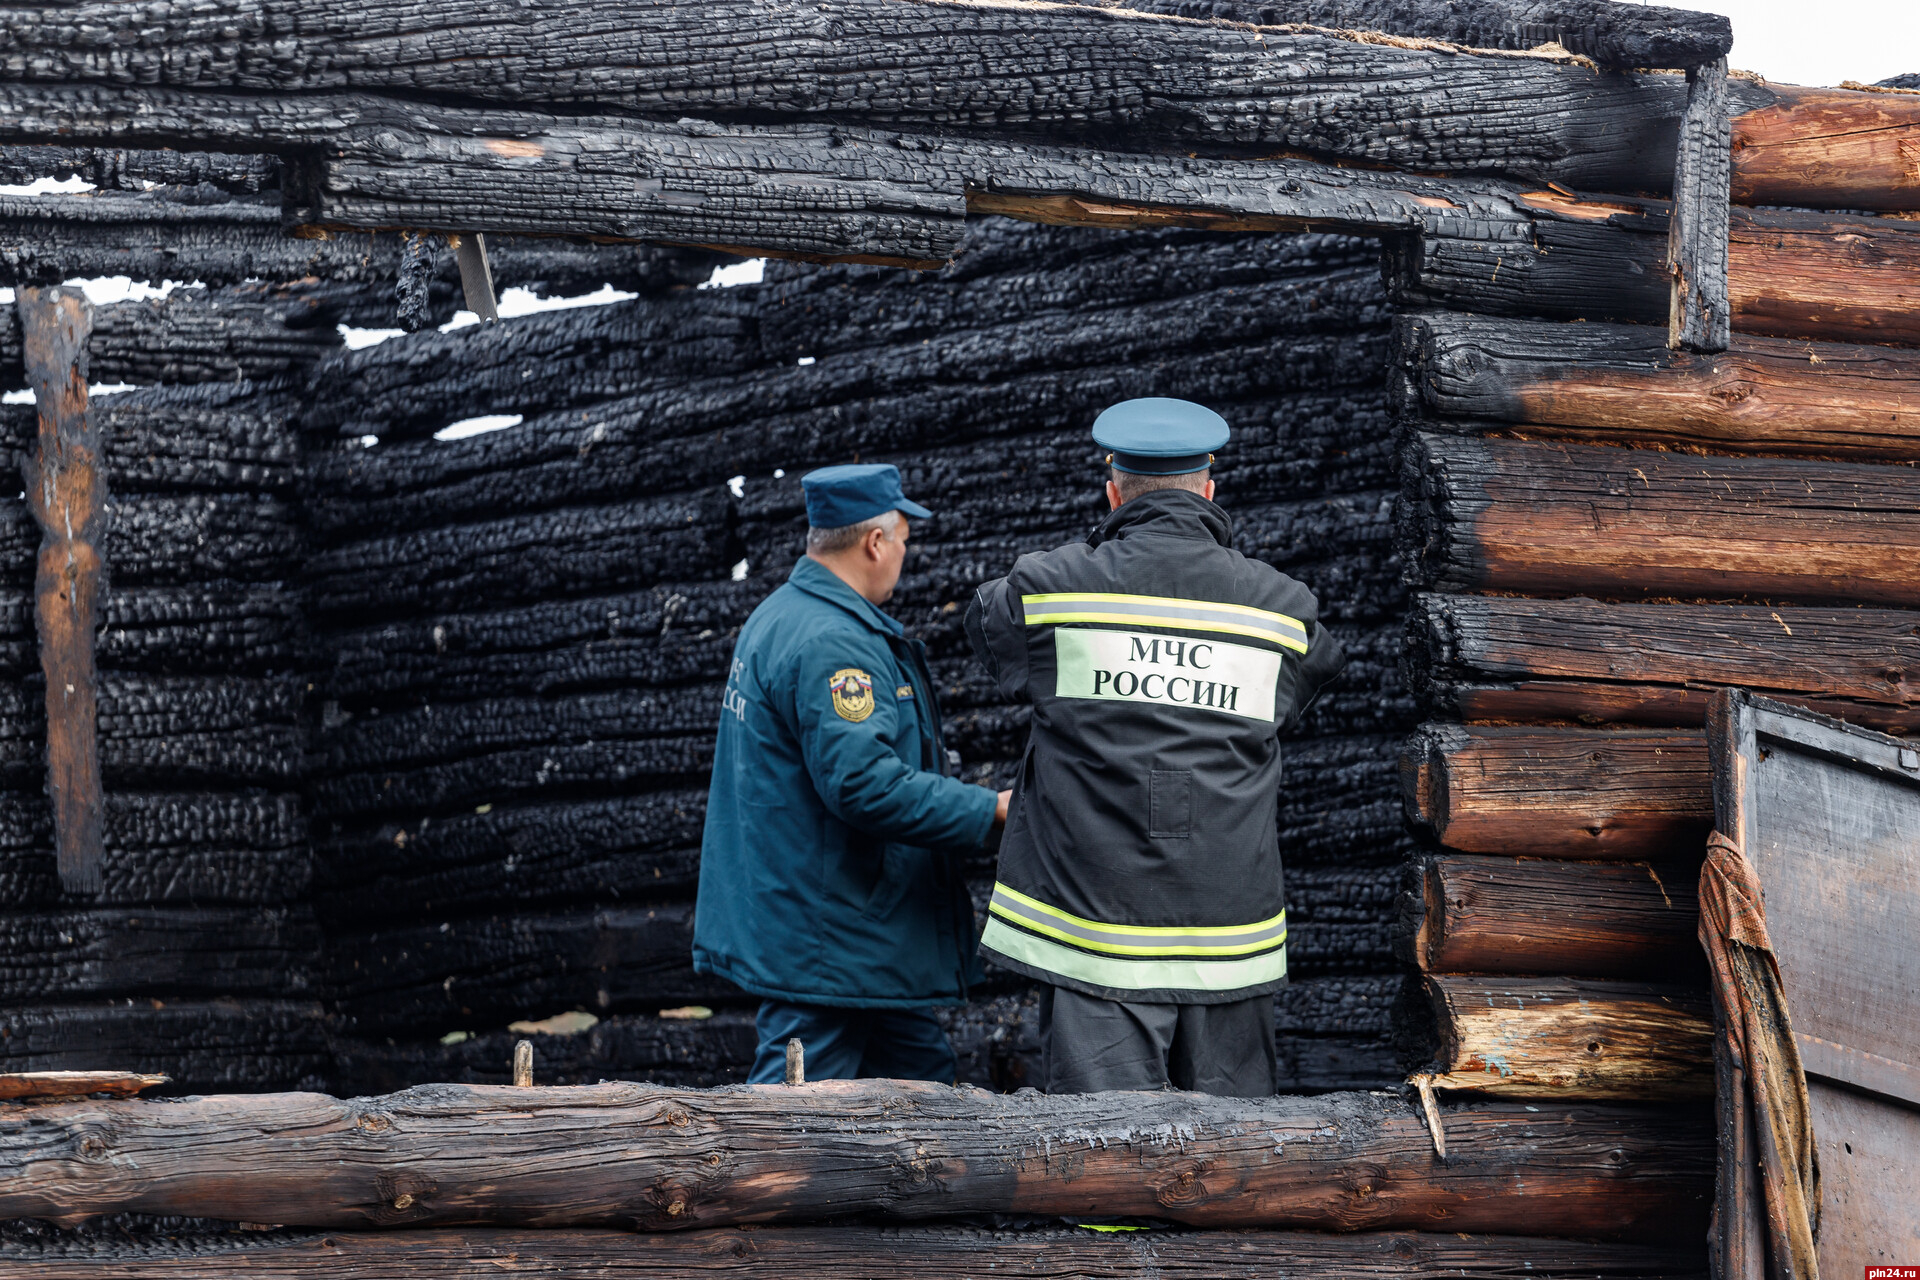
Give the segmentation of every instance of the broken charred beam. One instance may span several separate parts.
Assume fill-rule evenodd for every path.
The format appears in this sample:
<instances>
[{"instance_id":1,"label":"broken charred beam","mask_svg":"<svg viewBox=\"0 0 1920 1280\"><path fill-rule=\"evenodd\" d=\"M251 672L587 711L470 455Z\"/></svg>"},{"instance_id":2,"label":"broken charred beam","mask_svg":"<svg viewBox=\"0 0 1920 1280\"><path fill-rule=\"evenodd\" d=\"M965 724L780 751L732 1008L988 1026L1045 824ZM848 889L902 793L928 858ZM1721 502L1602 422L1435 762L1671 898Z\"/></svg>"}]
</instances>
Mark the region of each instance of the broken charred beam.
<instances>
[{"instance_id":1,"label":"broken charred beam","mask_svg":"<svg viewBox=\"0 0 1920 1280\"><path fill-rule=\"evenodd\" d=\"M1517 200L1534 216L1530 226L1509 228L1438 222L1416 233L1388 238L1384 267L1391 295L1401 308L1442 307L1474 313L1658 325L1667 320L1670 292L1666 268L1669 222L1663 201L1581 200L1546 191L1523 193ZM1782 337L1920 345L1920 314L1913 282L1920 269L1920 225L1899 218L1735 206L1729 224L1728 281L1733 331Z\"/></svg>"},{"instance_id":2,"label":"broken charred beam","mask_svg":"<svg viewBox=\"0 0 1920 1280\"><path fill-rule=\"evenodd\" d=\"M1709 1098L1714 1088L1710 999L1706 988L1559 978L1488 978L1430 975L1423 980L1439 1027L1440 1046L1432 1078L1433 1086L1510 1097L1643 1101ZM1449 1141L1456 1130L1448 1118Z\"/></svg>"},{"instance_id":3,"label":"broken charred beam","mask_svg":"<svg viewBox=\"0 0 1920 1280\"><path fill-rule=\"evenodd\" d=\"M1529 435L1628 443L1674 444L1729 451L1895 460L1920 459L1920 410L1910 389L1920 377L1920 353L1885 346L1824 344L1739 335L1724 354L1700 355L1667 351L1662 331L1650 327L1496 319L1452 313L1426 313L1396 320L1398 394L1403 408L1440 419L1477 419L1526 425Z\"/></svg>"},{"instance_id":4,"label":"broken charred beam","mask_svg":"<svg viewBox=\"0 0 1920 1280\"><path fill-rule=\"evenodd\" d=\"M1756 457L1700 458L1678 453L1424 435L1415 437L1404 458L1401 537L1411 580L1434 588L1575 595L1755 597L1816 603L1920 604L1920 503L1920 475L1911 467Z\"/></svg>"},{"instance_id":5,"label":"broken charred beam","mask_svg":"<svg viewBox=\"0 0 1920 1280\"><path fill-rule=\"evenodd\" d=\"M0 1242L0 1266L50 1280L214 1280L242 1274L269 1280L331 1280L342 1275L403 1275L422 1280L462 1280L475 1275L515 1271L558 1280L698 1280L725 1273L740 1280L781 1280L802 1273L829 1280L884 1274L901 1280L984 1280L1011 1275L1065 1275L1087 1280L1448 1280L1461 1275L1569 1280L1693 1280L1704 1275L1705 1257L1692 1243L1591 1243L1535 1238L1377 1232L1348 1235L1268 1231L1159 1231L1118 1241L1078 1228L996 1229L970 1226L743 1228L654 1235L588 1230L423 1230L307 1236L284 1230L194 1236L171 1224L166 1233L58 1236Z\"/></svg>"},{"instance_id":6,"label":"broken charred beam","mask_svg":"<svg viewBox=\"0 0 1920 1280\"><path fill-rule=\"evenodd\" d=\"M1726 59L1722 57L1687 70L1688 102L1681 124L1670 218L1669 256L1671 279L1668 344L1671 349L1708 353L1726 350L1731 336L1731 309L1728 284L1729 155L1731 143Z\"/></svg>"},{"instance_id":7,"label":"broken charred beam","mask_svg":"<svg viewBox=\"0 0 1920 1280\"><path fill-rule=\"evenodd\" d=\"M1647 730L1605 731L1427 724L1410 738L1401 763L1407 817L1447 847L1472 852L1626 861L1649 856L1688 856L1698 852L1713 818L1705 746L1700 733Z\"/></svg>"},{"instance_id":8,"label":"broken charred beam","mask_svg":"<svg viewBox=\"0 0 1920 1280\"><path fill-rule=\"evenodd\" d=\"M1877 93L1783 85L1767 87L1763 104L1735 89L1736 111L1732 149L1732 199L1743 204L1910 211L1920 206L1913 177L1913 150L1920 145L1920 98L1910 93Z\"/></svg>"},{"instance_id":9,"label":"broken charred beam","mask_svg":"<svg viewBox=\"0 0 1920 1280\"><path fill-rule=\"evenodd\" d=\"M9 1005L5 1022L7 1034L0 1037L0 1068L19 1071L85 1069L110 1060L169 1075L173 1082L164 1093L185 1094L271 1089L325 1090L331 1077L330 1017L319 1004L267 998L166 999L139 998L96 1003Z\"/></svg>"},{"instance_id":10,"label":"broken charred beam","mask_svg":"<svg viewBox=\"0 0 1920 1280\"><path fill-rule=\"evenodd\" d=\"M1700 966L1701 954L1695 937L1698 909L1695 871L1690 864L1607 863L1444 855L1417 864L1401 908L1405 957L1420 969L1437 973L1570 975L1597 978L1658 977L1670 980Z\"/></svg>"},{"instance_id":11,"label":"broken charred beam","mask_svg":"<svg viewBox=\"0 0 1920 1280\"><path fill-rule=\"evenodd\" d=\"M1501 1101L1453 1108L1446 1114L1450 1159L1437 1164L1422 1118L1402 1099L1360 1094L1248 1100L1179 1093L1002 1096L917 1082L825 1081L797 1090L748 1086L707 1093L627 1084L527 1090L445 1085L347 1102L314 1095L229 1095L160 1103L53 1103L0 1130L0 1162L20 1172L0 1183L0 1216L64 1218L126 1212L222 1217L303 1226L425 1226L440 1222L681 1228L878 1213L901 1219L983 1212L1152 1217L1194 1225L1531 1232L1575 1236L1697 1240L1703 1230L1714 1155L1705 1117L1663 1106L1580 1106L1548 1117ZM74 1156L83 1136L107 1133L118 1158L108 1168ZM705 1158L719 1143L730 1158L717 1166Z\"/></svg>"},{"instance_id":12,"label":"broken charred beam","mask_svg":"<svg viewBox=\"0 0 1920 1280\"><path fill-rule=\"evenodd\" d=\"M1887 732L1920 732L1920 613L1869 609L1823 609L1725 605L1629 604L1421 594L1409 616L1403 675L1409 688L1435 712L1481 721L1563 719L1699 727L1713 687L1744 687Z\"/></svg>"},{"instance_id":13,"label":"broken charred beam","mask_svg":"<svg viewBox=\"0 0 1920 1280\"><path fill-rule=\"evenodd\" d=\"M97 894L102 884L103 809L100 754L96 745L98 685L94 644L107 584L107 568L99 545L108 526L108 486L98 429L88 415L89 358L92 306L78 289L21 289L16 305L27 377L36 398L39 431L36 451L22 462L25 503L41 533L34 586L36 628L45 689L46 787L51 806L60 881L67 893Z\"/></svg>"},{"instance_id":14,"label":"broken charred beam","mask_svg":"<svg viewBox=\"0 0 1920 1280\"><path fill-rule=\"evenodd\" d=\"M280 185L280 160L274 155L160 150L0 145L0 181L23 186L43 177L59 180L78 177L104 190L89 194L89 202L120 191L144 194L154 185L195 189L205 186L236 195L254 195Z\"/></svg>"},{"instance_id":15,"label":"broken charred beam","mask_svg":"<svg viewBox=\"0 0 1920 1280\"><path fill-rule=\"evenodd\" d=\"M1600 0L1459 0L1444 7L1408 0L1121 0L1118 7L1147 12L1267 26L1299 24L1350 31L1376 31L1399 36L1443 41L1475 48L1526 51L1551 42L1612 69L1691 67L1727 54L1732 42L1731 24L1722 16L1680 9L1637 5L1627 8Z\"/></svg>"},{"instance_id":16,"label":"broken charred beam","mask_svg":"<svg viewBox=\"0 0 1920 1280\"><path fill-rule=\"evenodd\" d=\"M0 997L8 1004L100 998L295 996L309 990L308 970L315 960L321 938L310 912L298 907L149 906L29 911L0 915Z\"/></svg>"}]
</instances>

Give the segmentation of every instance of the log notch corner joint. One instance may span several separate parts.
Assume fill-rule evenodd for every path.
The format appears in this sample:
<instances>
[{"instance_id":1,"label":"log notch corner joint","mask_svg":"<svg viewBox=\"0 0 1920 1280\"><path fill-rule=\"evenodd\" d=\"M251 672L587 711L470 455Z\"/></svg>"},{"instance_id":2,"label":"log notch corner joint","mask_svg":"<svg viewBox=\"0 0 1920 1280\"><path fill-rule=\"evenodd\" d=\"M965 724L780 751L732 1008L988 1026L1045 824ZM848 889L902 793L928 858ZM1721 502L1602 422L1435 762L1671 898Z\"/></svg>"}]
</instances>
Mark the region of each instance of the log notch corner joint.
<instances>
[{"instance_id":1,"label":"log notch corner joint","mask_svg":"<svg viewBox=\"0 0 1920 1280\"><path fill-rule=\"evenodd\" d=\"M1731 343L1731 306L1728 280L1732 134L1726 58L1687 70L1688 93L1676 156L1669 235L1671 290L1668 346L1672 349L1706 353L1726 351Z\"/></svg>"},{"instance_id":2,"label":"log notch corner joint","mask_svg":"<svg viewBox=\"0 0 1920 1280\"><path fill-rule=\"evenodd\" d=\"M17 301L28 381L37 401L38 431L36 449L23 455L22 475L27 503L42 534L35 579L36 628L46 688L47 780L60 882L66 893L92 895L102 888L104 807L97 738L97 682L95 643L108 581L99 545L107 526L106 475L98 430L88 411L88 354L93 310L82 292L69 288L22 288Z\"/></svg>"}]
</instances>

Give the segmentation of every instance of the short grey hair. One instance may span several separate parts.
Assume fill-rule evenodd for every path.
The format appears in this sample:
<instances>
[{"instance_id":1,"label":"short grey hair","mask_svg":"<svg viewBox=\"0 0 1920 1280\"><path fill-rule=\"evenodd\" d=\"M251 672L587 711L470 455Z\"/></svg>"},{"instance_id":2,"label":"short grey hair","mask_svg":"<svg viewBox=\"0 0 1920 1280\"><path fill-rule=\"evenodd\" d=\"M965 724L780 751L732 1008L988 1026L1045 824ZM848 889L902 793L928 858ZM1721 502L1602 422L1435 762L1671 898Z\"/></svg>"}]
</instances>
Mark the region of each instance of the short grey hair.
<instances>
[{"instance_id":1,"label":"short grey hair","mask_svg":"<svg viewBox=\"0 0 1920 1280\"><path fill-rule=\"evenodd\" d=\"M1111 478L1118 489L1123 503L1153 491L1172 489L1182 489L1204 495L1206 483L1210 478L1210 467L1197 471L1174 475L1161 475L1134 473L1111 469Z\"/></svg>"},{"instance_id":2,"label":"short grey hair","mask_svg":"<svg viewBox=\"0 0 1920 1280\"><path fill-rule=\"evenodd\" d=\"M859 543L870 530L877 528L884 529L891 538L903 516L898 510L888 510L865 520L849 525L832 528L809 527L806 548L809 555L829 555L848 549Z\"/></svg>"}]
</instances>

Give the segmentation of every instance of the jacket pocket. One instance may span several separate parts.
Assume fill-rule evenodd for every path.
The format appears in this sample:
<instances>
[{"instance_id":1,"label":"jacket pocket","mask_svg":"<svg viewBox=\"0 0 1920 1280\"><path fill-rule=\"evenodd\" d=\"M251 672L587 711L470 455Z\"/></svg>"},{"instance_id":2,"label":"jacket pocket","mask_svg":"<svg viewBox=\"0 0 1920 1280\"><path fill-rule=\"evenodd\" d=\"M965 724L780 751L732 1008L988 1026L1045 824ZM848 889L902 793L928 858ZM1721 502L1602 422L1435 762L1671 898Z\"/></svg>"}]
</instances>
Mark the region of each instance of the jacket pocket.
<instances>
[{"instance_id":1,"label":"jacket pocket","mask_svg":"<svg viewBox=\"0 0 1920 1280\"><path fill-rule=\"evenodd\" d=\"M917 858L926 856L889 842L885 847L883 870L864 904L863 911L869 918L883 919L894 910L910 888L917 869Z\"/></svg>"},{"instance_id":2,"label":"jacket pocket","mask_svg":"<svg viewBox=\"0 0 1920 1280\"><path fill-rule=\"evenodd\" d=\"M1149 776L1149 811L1148 834L1150 838L1184 838L1192 836L1192 771L1152 770Z\"/></svg>"}]
</instances>

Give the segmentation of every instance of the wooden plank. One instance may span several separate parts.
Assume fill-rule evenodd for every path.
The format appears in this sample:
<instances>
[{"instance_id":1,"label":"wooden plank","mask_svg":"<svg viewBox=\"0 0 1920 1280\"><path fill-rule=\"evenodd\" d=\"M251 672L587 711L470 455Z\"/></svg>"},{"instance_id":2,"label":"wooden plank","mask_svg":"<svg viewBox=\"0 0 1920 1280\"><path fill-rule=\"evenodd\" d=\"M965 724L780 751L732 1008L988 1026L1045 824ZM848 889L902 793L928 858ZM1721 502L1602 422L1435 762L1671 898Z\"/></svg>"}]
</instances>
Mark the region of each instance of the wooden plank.
<instances>
[{"instance_id":1,"label":"wooden plank","mask_svg":"<svg viewBox=\"0 0 1920 1280\"><path fill-rule=\"evenodd\" d=\"M650 1230L875 1214L904 1219L986 1212L1052 1215L1149 1216L1193 1225L1518 1232L1632 1239L1699 1238L1713 1157L1706 1124L1659 1107L1612 1105L1543 1113L1496 1101L1448 1112L1449 1161L1437 1165L1423 1119L1407 1100L1368 1093L1249 1100L1176 1093L1118 1093L1049 1097L894 1081L825 1081L799 1089L759 1085L700 1092L626 1083L571 1088L432 1085L384 1097L339 1100L315 1094L224 1095L168 1101L50 1103L0 1125L0 1214L73 1221L101 1213L159 1213L335 1228L436 1225L605 1226Z\"/></svg>"},{"instance_id":2,"label":"wooden plank","mask_svg":"<svg viewBox=\"0 0 1920 1280\"><path fill-rule=\"evenodd\" d=\"M1884 731L1920 732L1920 613L1877 609L1827 609L1757 606L1610 603L1421 593L1414 598L1403 661L1409 687L1432 710L1470 720L1565 720L1699 727L1715 687L1740 686Z\"/></svg>"},{"instance_id":3,"label":"wooden plank","mask_svg":"<svg viewBox=\"0 0 1920 1280\"><path fill-rule=\"evenodd\" d=\"M1891 1259L1920 1257L1920 1212L1915 1211L1915 1189L1920 1181L1920 1110L1897 1106L1815 1079L1807 1083L1818 1150L1821 1203L1818 1260L1822 1276L1866 1275L1872 1266L1887 1266Z\"/></svg>"},{"instance_id":4,"label":"wooden plank","mask_svg":"<svg viewBox=\"0 0 1920 1280\"><path fill-rule=\"evenodd\" d=\"M1469 852L1630 861L1651 856L1685 856L1697 853L1712 816L1705 743L1699 733L1652 730L1591 730L1425 724L1409 738L1402 760L1403 791L1409 819L1447 847Z\"/></svg>"},{"instance_id":5,"label":"wooden plank","mask_svg":"<svg viewBox=\"0 0 1920 1280\"><path fill-rule=\"evenodd\" d=\"M86 1071L0 1072L0 1099L11 1100L26 1098L67 1098L97 1094L106 1094L118 1097L131 1097L148 1088L163 1086L171 1081L166 1074L149 1074L124 1071Z\"/></svg>"},{"instance_id":6,"label":"wooden plank","mask_svg":"<svg viewBox=\"0 0 1920 1280\"><path fill-rule=\"evenodd\" d=\"M1667 202L1614 197L1581 199L1548 189L1520 193L1516 203L1533 216L1527 227L1435 219L1416 234L1387 241L1386 276L1395 303L1405 309L1441 307L1478 314L1665 325L1671 295L1666 267L1670 225ZM1920 344L1920 223L1904 219L1818 211L1734 207L1729 222L1727 278L1734 332L1827 341Z\"/></svg>"},{"instance_id":7,"label":"wooden plank","mask_svg":"<svg viewBox=\"0 0 1920 1280\"><path fill-rule=\"evenodd\" d=\"M744 1280L783 1280L800 1274L838 1280L884 1275L902 1280L999 1280L1003 1277L1068 1277L1085 1280L1441 1280L1462 1276L1597 1280L1689 1280L1702 1274L1704 1258L1694 1241L1592 1242L1519 1237L1407 1232L1155 1231L1109 1234L1061 1226L1020 1229L938 1225L895 1228L840 1224L832 1227L739 1228L653 1234L608 1230L440 1229L312 1234L282 1231L196 1235L178 1233L107 1240L0 1243L0 1267L45 1280L206 1280L244 1275L255 1280L372 1280L402 1275L418 1280L461 1280L498 1273L561 1280L676 1280L724 1276Z\"/></svg>"},{"instance_id":8,"label":"wooden plank","mask_svg":"<svg viewBox=\"0 0 1920 1280\"><path fill-rule=\"evenodd\" d=\"M1694 987L1557 978L1487 978L1429 974L1423 981L1440 1029L1440 1051L1432 1086L1501 1096L1641 1100L1711 1097L1714 1091L1711 1046L1712 1024L1707 993Z\"/></svg>"},{"instance_id":9,"label":"wooden plank","mask_svg":"<svg viewBox=\"0 0 1920 1280\"><path fill-rule=\"evenodd\" d=\"M1670 218L1669 256L1671 276L1668 346L1672 349L1706 353L1725 351L1731 339L1731 309L1728 293L1728 232L1730 124L1725 56L1687 70L1688 104L1681 125Z\"/></svg>"},{"instance_id":10,"label":"wooden plank","mask_svg":"<svg viewBox=\"0 0 1920 1280\"><path fill-rule=\"evenodd\" d=\"M1419 870L1418 891L1404 913L1410 962L1431 973L1549 974L1599 978L1660 977L1670 980L1700 965L1700 949L1694 936L1697 920L1697 871L1687 863L1604 863L1516 858L1445 855L1426 860Z\"/></svg>"},{"instance_id":11,"label":"wooden plank","mask_svg":"<svg viewBox=\"0 0 1920 1280\"><path fill-rule=\"evenodd\" d=\"M1909 211L1920 206L1920 97L1910 93L1872 92L1779 85L1766 88L1771 103L1747 111L1736 119L1732 153L1733 200L1745 204Z\"/></svg>"},{"instance_id":12,"label":"wooden plank","mask_svg":"<svg viewBox=\"0 0 1920 1280\"><path fill-rule=\"evenodd\" d=\"M1440 589L1632 597L1754 597L1779 602L1920 605L1920 476L1911 468L1761 457L1701 458L1674 452L1418 435L1404 455L1400 539L1417 582Z\"/></svg>"},{"instance_id":13,"label":"wooden plank","mask_svg":"<svg viewBox=\"0 0 1920 1280\"><path fill-rule=\"evenodd\" d=\"M1437 417L1525 424L1531 436L1625 443L1639 442L1703 447L1715 451L1911 461L1920 457L1920 399L1911 390L1920 378L1920 353L1882 346L1796 342L1741 335L1721 354L1669 353L1662 331L1650 327L1499 319L1450 313L1429 313L1396 320L1397 395L1407 410Z\"/></svg>"},{"instance_id":14,"label":"wooden plank","mask_svg":"<svg viewBox=\"0 0 1920 1280\"><path fill-rule=\"evenodd\" d=\"M88 896L101 890L104 835L104 805L97 740L97 675L94 649L108 583L106 566L98 547L108 528L108 489L99 432L88 416L88 376L92 307L79 289L26 289L19 291L17 303L26 373L38 407L38 436L35 454L22 460L27 505L42 533L35 578L35 614L46 700L46 786L52 809L55 848L62 887L69 893Z\"/></svg>"}]
</instances>

